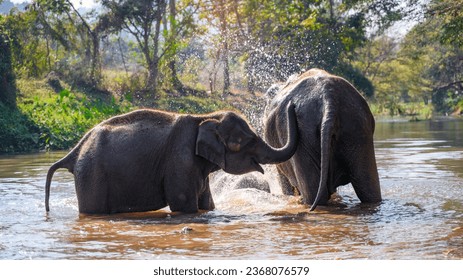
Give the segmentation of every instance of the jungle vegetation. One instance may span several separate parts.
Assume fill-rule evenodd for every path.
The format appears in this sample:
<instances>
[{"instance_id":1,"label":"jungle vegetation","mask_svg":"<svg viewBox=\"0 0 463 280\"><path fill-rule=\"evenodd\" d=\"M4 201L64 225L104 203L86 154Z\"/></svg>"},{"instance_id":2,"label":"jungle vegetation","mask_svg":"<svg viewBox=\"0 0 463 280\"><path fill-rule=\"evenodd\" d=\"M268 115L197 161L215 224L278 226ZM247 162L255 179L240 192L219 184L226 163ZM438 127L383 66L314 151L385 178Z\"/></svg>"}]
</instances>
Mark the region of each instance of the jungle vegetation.
<instances>
[{"instance_id":1,"label":"jungle vegetation","mask_svg":"<svg viewBox=\"0 0 463 280\"><path fill-rule=\"evenodd\" d=\"M66 149L74 145L85 131L105 118L140 107L149 107L188 113L202 113L225 108L260 106L262 93L273 83L284 80L291 75L315 67L321 68L348 79L362 92L376 115L404 115L414 119L429 118L437 114L460 115L463 107L463 0L164 0L95 0L97 5L87 9L77 8L75 0L34 0L13 8L10 1L0 0L0 7L10 7L0 13L0 153L50 149Z\"/></svg>"}]
</instances>

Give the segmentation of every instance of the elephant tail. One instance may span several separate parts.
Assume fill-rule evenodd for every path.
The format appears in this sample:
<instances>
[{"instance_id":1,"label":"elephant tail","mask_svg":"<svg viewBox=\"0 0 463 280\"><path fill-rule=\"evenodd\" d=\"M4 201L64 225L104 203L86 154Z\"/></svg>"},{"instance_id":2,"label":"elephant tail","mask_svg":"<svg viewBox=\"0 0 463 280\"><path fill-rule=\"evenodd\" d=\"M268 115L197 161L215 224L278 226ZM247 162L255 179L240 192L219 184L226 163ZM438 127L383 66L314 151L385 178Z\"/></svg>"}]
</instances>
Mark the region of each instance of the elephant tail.
<instances>
[{"instance_id":1,"label":"elephant tail","mask_svg":"<svg viewBox=\"0 0 463 280\"><path fill-rule=\"evenodd\" d=\"M329 101L325 103L325 107L324 114L322 119L320 136L321 142L321 157L320 176L320 180L318 189L316 197L309 211L314 211L321 199L328 196L328 189L329 171L331 158L332 148L332 143L334 135L336 120L336 116L335 111Z\"/></svg>"},{"instance_id":2,"label":"elephant tail","mask_svg":"<svg viewBox=\"0 0 463 280\"><path fill-rule=\"evenodd\" d=\"M49 169L47 175L45 189L45 207L47 212L49 212L49 205L50 191L51 181L54 174L56 170L62 168L67 168L72 174L74 165L75 159L74 161L75 157L71 151L68 155L53 164Z\"/></svg>"},{"instance_id":3,"label":"elephant tail","mask_svg":"<svg viewBox=\"0 0 463 280\"><path fill-rule=\"evenodd\" d=\"M47 212L49 212L49 207L50 189L52 178L56 170L62 168L66 168L69 172L73 173L76 160L80 152L82 145L90 135L90 132L85 135L75 147L64 157L53 164L52 164L47 173L45 189L45 207Z\"/></svg>"}]
</instances>

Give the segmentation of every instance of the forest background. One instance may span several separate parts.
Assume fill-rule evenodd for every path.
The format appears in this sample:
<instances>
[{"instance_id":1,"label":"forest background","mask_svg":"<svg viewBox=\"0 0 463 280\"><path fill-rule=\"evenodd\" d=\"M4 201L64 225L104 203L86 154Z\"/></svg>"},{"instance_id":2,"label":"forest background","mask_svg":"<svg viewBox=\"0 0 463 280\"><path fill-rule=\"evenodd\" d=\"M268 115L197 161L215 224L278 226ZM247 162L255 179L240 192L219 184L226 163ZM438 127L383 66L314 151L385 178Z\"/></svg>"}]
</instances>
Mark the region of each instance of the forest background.
<instances>
[{"instance_id":1,"label":"forest background","mask_svg":"<svg viewBox=\"0 0 463 280\"><path fill-rule=\"evenodd\" d=\"M74 145L87 130L105 118L141 107L156 108L185 113L203 113L221 109L237 108L247 114L253 123L259 123L254 112L261 110L265 104L262 94L274 83L284 81L291 75L316 67L344 77L355 85L367 100L376 116L404 116L413 120L427 119L437 115L461 115L463 110L463 0L209 0L96 0L90 8L81 8L78 0L36 0L14 5L10 1L0 0L0 153L22 152L49 149L66 149Z\"/></svg>"}]
</instances>

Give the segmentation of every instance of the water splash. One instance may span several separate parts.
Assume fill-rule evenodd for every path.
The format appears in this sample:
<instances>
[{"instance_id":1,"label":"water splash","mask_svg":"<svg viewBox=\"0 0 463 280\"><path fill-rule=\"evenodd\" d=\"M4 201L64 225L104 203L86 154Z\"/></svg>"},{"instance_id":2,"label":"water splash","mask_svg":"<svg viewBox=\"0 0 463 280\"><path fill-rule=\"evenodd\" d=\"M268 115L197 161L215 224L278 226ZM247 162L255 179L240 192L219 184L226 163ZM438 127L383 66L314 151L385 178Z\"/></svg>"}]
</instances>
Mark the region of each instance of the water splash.
<instances>
[{"instance_id":1,"label":"water splash","mask_svg":"<svg viewBox=\"0 0 463 280\"><path fill-rule=\"evenodd\" d=\"M283 195L277 179L277 172L275 166L264 166L265 174L254 172L242 175L234 175L228 174L222 171L219 171L210 175L210 179L211 191L218 211L227 212L231 214L263 214L281 210L290 207L294 202L292 201L294 198Z\"/></svg>"}]
</instances>

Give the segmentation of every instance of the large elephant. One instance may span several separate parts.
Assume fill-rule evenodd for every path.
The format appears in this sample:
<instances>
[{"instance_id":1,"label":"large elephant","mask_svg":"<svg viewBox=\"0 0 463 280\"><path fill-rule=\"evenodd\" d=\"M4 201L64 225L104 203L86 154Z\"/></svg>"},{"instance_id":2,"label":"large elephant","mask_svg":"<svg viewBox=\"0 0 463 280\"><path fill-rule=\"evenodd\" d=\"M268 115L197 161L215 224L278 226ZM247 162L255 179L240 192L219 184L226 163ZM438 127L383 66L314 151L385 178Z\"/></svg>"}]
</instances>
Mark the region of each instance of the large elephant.
<instances>
[{"instance_id":1,"label":"large elephant","mask_svg":"<svg viewBox=\"0 0 463 280\"><path fill-rule=\"evenodd\" d=\"M46 210L49 211L50 186L53 174L59 168L67 168L74 176L79 212L91 214L108 214L122 212L135 212L155 210L168 206L173 211L192 213L200 210L214 210L214 203L210 192L208 174L220 169L233 174L241 174L253 171L264 172L260 164L280 163L287 160L295 153L298 137L293 104L286 107L286 117L291 120L286 130L289 136L287 144L280 148L273 148L265 143L239 114L229 111L224 111L203 115L193 115L179 114L147 109L138 110L108 119L91 129L66 156L52 165L47 173L45 201Z\"/></svg>"},{"instance_id":2,"label":"large elephant","mask_svg":"<svg viewBox=\"0 0 463 280\"><path fill-rule=\"evenodd\" d=\"M285 116L284 109L288 104L293 103L296 107L296 115L299 132L299 140L296 152L290 160L277 165L279 180L285 194L294 194L294 187L300 193L304 202L312 205L310 211L314 210L318 204L326 204L338 186L352 183L356 193L361 202L372 203L382 201L374 149L373 136L375 125L374 118L365 100L353 86L343 78L332 75L320 69L312 69L304 73L290 77L286 83L274 85L267 92L268 102L264 118L265 140L271 145L280 145L286 141L287 136L281 133L281 128L286 127L292 121Z\"/></svg>"}]
</instances>

